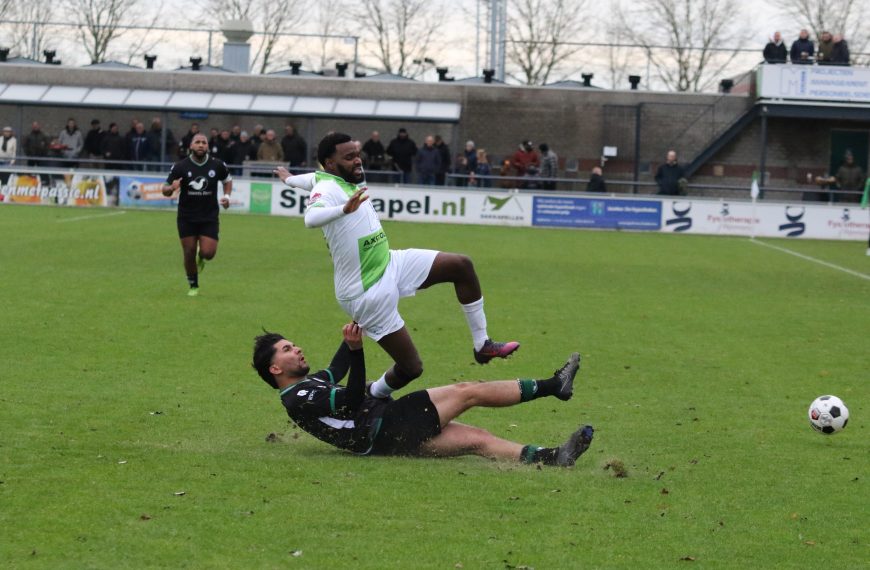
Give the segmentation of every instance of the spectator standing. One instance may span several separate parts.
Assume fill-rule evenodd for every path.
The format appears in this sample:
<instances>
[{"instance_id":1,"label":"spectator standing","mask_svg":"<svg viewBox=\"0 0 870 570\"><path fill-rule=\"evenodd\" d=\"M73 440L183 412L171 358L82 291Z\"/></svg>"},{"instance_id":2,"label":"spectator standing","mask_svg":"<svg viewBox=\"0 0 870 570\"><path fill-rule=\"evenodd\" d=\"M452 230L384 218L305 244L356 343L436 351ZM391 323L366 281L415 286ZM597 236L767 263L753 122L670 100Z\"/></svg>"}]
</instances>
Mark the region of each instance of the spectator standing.
<instances>
[{"instance_id":1,"label":"spectator standing","mask_svg":"<svg viewBox=\"0 0 870 570\"><path fill-rule=\"evenodd\" d=\"M241 134L242 130L240 125L234 125L231 130L230 139L235 143L239 143L241 139Z\"/></svg>"},{"instance_id":2,"label":"spectator standing","mask_svg":"<svg viewBox=\"0 0 870 570\"><path fill-rule=\"evenodd\" d=\"M802 29L799 34L799 38L792 43L790 51L790 59L793 64L807 64L812 63L815 52L815 47L813 41L809 37L809 33L807 29Z\"/></svg>"},{"instance_id":3,"label":"spectator standing","mask_svg":"<svg viewBox=\"0 0 870 570\"><path fill-rule=\"evenodd\" d=\"M5 126L2 131L2 140L0 140L0 166L11 166L15 164L15 158L17 154L17 140L11 126Z\"/></svg>"},{"instance_id":4,"label":"spectator standing","mask_svg":"<svg viewBox=\"0 0 870 570\"><path fill-rule=\"evenodd\" d=\"M379 174L370 174L371 171L379 171L385 169L386 156L386 151L384 146L380 139L379 131L373 131L369 139L364 144L362 148L363 157L362 155L364 169L367 171L367 179L371 182L380 182L383 175Z\"/></svg>"},{"instance_id":5,"label":"spectator standing","mask_svg":"<svg viewBox=\"0 0 870 570\"><path fill-rule=\"evenodd\" d=\"M69 117L66 127L58 134L58 143L62 146L61 155L63 158L68 160L80 157L84 142L84 138L81 132L78 128L75 119ZM79 164L76 162L66 162L66 165L74 167Z\"/></svg>"},{"instance_id":6,"label":"spectator standing","mask_svg":"<svg viewBox=\"0 0 870 570\"><path fill-rule=\"evenodd\" d=\"M418 183L422 185L436 185L437 175L441 170L441 153L434 145L435 141L434 137L430 135L425 138L424 145L420 148L416 158L416 163Z\"/></svg>"},{"instance_id":7,"label":"spectator standing","mask_svg":"<svg viewBox=\"0 0 870 570\"><path fill-rule=\"evenodd\" d=\"M2 131L2 138L0 138L0 167L11 166L15 165L15 159L17 152L17 141L11 126L5 126ZM0 172L0 185L4 185L7 183L11 173L7 172Z\"/></svg>"},{"instance_id":8,"label":"spectator standing","mask_svg":"<svg viewBox=\"0 0 870 570\"><path fill-rule=\"evenodd\" d=\"M854 162L854 156L851 150L847 150L844 156L843 162L837 171L834 178L840 190L856 192L853 194L834 194L836 201L847 202L858 202L861 197L860 192L863 191L865 182L865 175L860 166Z\"/></svg>"},{"instance_id":9,"label":"spectator standing","mask_svg":"<svg viewBox=\"0 0 870 570\"><path fill-rule=\"evenodd\" d=\"M147 133L149 152L149 161L157 163L163 160L171 161L171 149L176 146L174 135L171 130L167 128L165 135L166 139L164 148L163 144L164 130L162 126L162 120L158 117L154 117ZM161 154L161 148L166 149ZM159 166L156 170L162 170Z\"/></svg>"},{"instance_id":10,"label":"spectator standing","mask_svg":"<svg viewBox=\"0 0 870 570\"><path fill-rule=\"evenodd\" d=\"M284 162L284 157L282 147L276 139L276 132L272 129L265 130L265 138L259 146L257 153L257 160L267 162Z\"/></svg>"},{"instance_id":11,"label":"spectator standing","mask_svg":"<svg viewBox=\"0 0 870 570\"><path fill-rule=\"evenodd\" d=\"M247 161L255 161L257 158L256 147L246 131L240 131L240 141L232 146L233 152L231 164L238 166L242 165ZM241 168L234 168L234 174L241 174Z\"/></svg>"},{"instance_id":12,"label":"spectator standing","mask_svg":"<svg viewBox=\"0 0 870 570\"><path fill-rule=\"evenodd\" d=\"M179 158L185 158L189 153L190 144L194 136L200 132L200 129L198 123L192 123L187 134L184 135L178 145L178 152Z\"/></svg>"},{"instance_id":13,"label":"spectator standing","mask_svg":"<svg viewBox=\"0 0 870 570\"><path fill-rule=\"evenodd\" d=\"M31 132L24 138L23 145L24 154L29 158L28 163L29 166L39 166L43 164L43 159L48 156L50 140L48 136L41 130L41 126L39 122L34 121L31 126Z\"/></svg>"},{"instance_id":14,"label":"spectator standing","mask_svg":"<svg viewBox=\"0 0 870 570\"><path fill-rule=\"evenodd\" d=\"M847 42L840 33L833 36L833 45L831 55L831 63L835 65L841 65L846 66L850 65L850 54Z\"/></svg>"},{"instance_id":15,"label":"spectator standing","mask_svg":"<svg viewBox=\"0 0 870 570\"><path fill-rule=\"evenodd\" d=\"M833 48L833 37L831 33L827 31L823 31L820 36L820 39L818 49L817 62L821 64L829 64L831 60Z\"/></svg>"},{"instance_id":16,"label":"spectator standing","mask_svg":"<svg viewBox=\"0 0 870 570\"><path fill-rule=\"evenodd\" d=\"M685 183L685 174L684 169L677 163L677 154L673 149L667 152L666 163L659 166L655 176L655 180L659 188L658 195L680 195L684 193L681 188Z\"/></svg>"},{"instance_id":17,"label":"spectator standing","mask_svg":"<svg viewBox=\"0 0 870 570\"><path fill-rule=\"evenodd\" d=\"M101 147L105 132L101 127L100 119L93 119L91 122L91 128L85 136L83 150L83 156L84 156L90 159L98 159L102 157Z\"/></svg>"},{"instance_id":18,"label":"spectator standing","mask_svg":"<svg viewBox=\"0 0 870 570\"><path fill-rule=\"evenodd\" d=\"M118 125L114 122L109 125L109 130L102 139L101 144L101 155L105 161L114 161L105 166L109 169L120 170L124 168L124 164L118 161L126 160L126 152L125 139L120 135Z\"/></svg>"},{"instance_id":19,"label":"spectator standing","mask_svg":"<svg viewBox=\"0 0 870 570\"><path fill-rule=\"evenodd\" d=\"M594 166L591 171L590 178L587 184L586 192L595 193L606 193L606 184L603 178L603 172L601 166Z\"/></svg>"},{"instance_id":20,"label":"spectator standing","mask_svg":"<svg viewBox=\"0 0 870 570\"><path fill-rule=\"evenodd\" d=\"M401 177L400 182L406 184L411 182L411 175L414 158L417 154L418 150L416 143L410 138L405 128L400 128L397 133L397 137L392 140L387 147L386 152L392 159L395 169L401 172Z\"/></svg>"},{"instance_id":21,"label":"spectator standing","mask_svg":"<svg viewBox=\"0 0 870 570\"><path fill-rule=\"evenodd\" d=\"M776 31L773 36L773 37L766 45L763 51L763 55L765 63L774 64L786 63L787 59L787 49L783 43L780 31Z\"/></svg>"},{"instance_id":22,"label":"spectator standing","mask_svg":"<svg viewBox=\"0 0 870 570\"><path fill-rule=\"evenodd\" d=\"M488 188L492 186L492 179L485 177L492 176L492 170L486 150L481 148L476 151L475 160L475 166L473 172L475 182L475 186Z\"/></svg>"},{"instance_id":23,"label":"spectator standing","mask_svg":"<svg viewBox=\"0 0 870 570\"><path fill-rule=\"evenodd\" d=\"M385 165L385 156L386 152L385 148L380 140L380 136L378 130L371 133L370 139L365 142L362 148L364 155L364 167L368 170L382 170Z\"/></svg>"},{"instance_id":24,"label":"spectator standing","mask_svg":"<svg viewBox=\"0 0 870 570\"><path fill-rule=\"evenodd\" d=\"M129 138L128 158L134 162L130 167L135 170L145 170L145 164L151 155L148 141L148 137L142 122L137 122L134 134Z\"/></svg>"},{"instance_id":25,"label":"spectator standing","mask_svg":"<svg viewBox=\"0 0 870 570\"><path fill-rule=\"evenodd\" d=\"M510 160L515 176L519 178L537 175L540 167L540 158L538 154L534 149L532 141L528 140L521 143L518 148L512 156ZM519 180L515 182L518 187L524 188L529 185L524 181Z\"/></svg>"},{"instance_id":26,"label":"spectator standing","mask_svg":"<svg viewBox=\"0 0 870 570\"><path fill-rule=\"evenodd\" d=\"M462 153L458 158L457 173L469 176L475 174L477 165L477 158L478 154L475 145L474 141L470 140L466 142L465 147ZM459 186L464 186L473 185L469 178L459 178Z\"/></svg>"},{"instance_id":27,"label":"spectator standing","mask_svg":"<svg viewBox=\"0 0 870 570\"><path fill-rule=\"evenodd\" d=\"M281 140L281 144L284 160L289 163L290 167L306 166L307 158L307 144L303 137L297 133L293 125L289 124L285 126L285 135Z\"/></svg>"},{"instance_id":28,"label":"spectator standing","mask_svg":"<svg viewBox=\"0 0 870 570\"><path fill-rule=\"evenodd\" d=\"M128 157L129 159L129 150L132 145L132 141L137 132L137 125L141 122L136 118L131 119L131 126L129 131L124 135Z\"/></svg>"},{"instance_id":29,"label":"spectator standing","mask_svg":"<svg viewBox=\"0 0 870 570\"><path fill-rule=\"evenodd\" d=\"M219 139L220 132L217 128L211 127L209 133L209 139L208 141L209 145L209 149L213 148L217 143L218 137Z\"/></svg>"},{"instance_id":30,"label":"spectator standing","mask_svg":"<svg viewBox=\"0 0 870 570\"><path fill-rule=\"evenodd\" d=\"M216 140L210 151L212 157L216 158L228 164L232 162L234 155L233 144L230 131L226 129L220 131Z\"/></svg>"},{"instance_id":31,"label":"spectator standing","mask_svg":"<svg viewBox=\"0 0 870 570\"><path fill-rule=\"evenodd\" d=\"M558 157L556 153L550 149L548 143L542 143L538 146L542 156L541 161L540 177L542 178L542 189L547 190L555 190L557 182L554 179L558 177Z\"/></svg>"},{"instance_id":32,"label":"spectator standing","mask_svg":"<svg viewBox=\"0 0 870 570\"><path fill-rule=\"evenodd\" d=\"M439 186L446 186L446 174L450 171L451 163L450 149L439 134L434 137L434 146L439 153L440 157L440 165L435 177L435 184Z\"/></svg>"}]
</instances>

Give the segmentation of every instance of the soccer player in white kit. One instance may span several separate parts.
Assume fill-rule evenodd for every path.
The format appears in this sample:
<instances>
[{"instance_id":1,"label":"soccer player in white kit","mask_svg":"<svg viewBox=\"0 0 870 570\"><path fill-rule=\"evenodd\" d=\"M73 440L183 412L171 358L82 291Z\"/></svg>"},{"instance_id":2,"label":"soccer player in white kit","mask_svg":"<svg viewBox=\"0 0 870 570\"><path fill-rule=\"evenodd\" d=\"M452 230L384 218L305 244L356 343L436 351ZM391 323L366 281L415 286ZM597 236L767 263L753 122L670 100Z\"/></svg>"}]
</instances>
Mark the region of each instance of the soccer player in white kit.
<instances>
[{"instance_id":1,"label":"soccer player in white kit","mask_svg":"<svg viewBox=\"0 0 870 570\"><path fill-rule=\"evenodd\" d=\"M318 145L318 160L324 170L294 177L284 168L277 168L274 173L288 185L311 191L305 217L306 227L321 227L333 259L335 295L340 305L355 322L393 358L394 364L371 387L371 395L382 398L403 387L423 373L422 361L398 309L398 300L437 283L452 282L472 334L475 361L484 364L495 358L506 358L520 347L518 342L495 342L489 338L480 285L471 260L465 255L420 249L391 250L377 214L368 199L358 143L347 134L330 132Z\"/></svg>"}]
</instances>

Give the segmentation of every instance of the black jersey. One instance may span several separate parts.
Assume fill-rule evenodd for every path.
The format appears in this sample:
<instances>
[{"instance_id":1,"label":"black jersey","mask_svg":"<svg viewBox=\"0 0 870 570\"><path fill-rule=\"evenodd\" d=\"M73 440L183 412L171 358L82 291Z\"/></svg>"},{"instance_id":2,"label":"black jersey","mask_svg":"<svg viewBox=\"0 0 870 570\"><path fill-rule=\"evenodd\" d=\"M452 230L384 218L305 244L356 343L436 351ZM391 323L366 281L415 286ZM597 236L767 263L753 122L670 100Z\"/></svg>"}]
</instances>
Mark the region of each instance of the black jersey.
<instances>
[{"instance_id":1,"label":"black jersey","mask_svg":"<svg viewBox=\"0 0 870 570\"><path fill-rule=\"evenodd\" d=\"M203 163L199 164L190 156L174 164L167 179L167 184L171 184L175 180L181 178L181 187L178 206L178 217L191 221L209 221L217 219L219 214L218 193L219 186L218 181L226 182L232 180L225 162L207 155Z\"/></svg>"},{"instance_id":2,"label":"black jersey","mask_svg":"<svg viewBox=\"0 0 870 570\"><path fill-rule=\"evenodd\" d=\"M290 418L302 429L317 438L336 447L361 454L369 453L379 430L383 413L389 400L367 397L365 391L365 362L362 348L351 352L343 342L329 368L319 371L292 385L283 389L280 393L281 400ZM346 387L337 384L350 368L350 376Z\"/></svg>"}]
</instances>

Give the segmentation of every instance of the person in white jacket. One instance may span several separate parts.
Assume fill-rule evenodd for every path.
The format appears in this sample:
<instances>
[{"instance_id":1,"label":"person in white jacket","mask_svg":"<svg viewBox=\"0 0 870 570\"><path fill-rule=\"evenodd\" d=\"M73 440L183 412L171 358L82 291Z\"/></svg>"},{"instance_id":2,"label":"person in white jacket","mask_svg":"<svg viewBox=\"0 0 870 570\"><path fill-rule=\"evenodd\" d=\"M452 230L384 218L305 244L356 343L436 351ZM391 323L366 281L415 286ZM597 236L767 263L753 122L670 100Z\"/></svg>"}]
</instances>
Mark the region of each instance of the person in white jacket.
<instances>
[{"instance_id":1,"label":"person in white jacket","mask_svg":"<svg viewBox=\"0 0 870 570\"><path fill-rule=\"evenodd\" d=\"M15 164L15 160L17 153L17 140L15 136L12 127L7 126L2 129L2 139L0 139L0 166L10 166Z\"/></svg>"}]
</instances>

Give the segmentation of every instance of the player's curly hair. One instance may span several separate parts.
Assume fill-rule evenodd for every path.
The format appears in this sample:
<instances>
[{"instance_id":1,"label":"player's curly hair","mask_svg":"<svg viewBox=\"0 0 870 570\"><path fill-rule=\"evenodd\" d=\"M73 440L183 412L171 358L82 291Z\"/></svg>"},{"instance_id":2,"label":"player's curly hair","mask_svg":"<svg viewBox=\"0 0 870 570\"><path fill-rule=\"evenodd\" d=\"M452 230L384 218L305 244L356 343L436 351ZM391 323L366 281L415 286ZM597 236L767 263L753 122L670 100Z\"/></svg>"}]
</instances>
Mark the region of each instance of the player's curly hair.
<instances>
[{"instance_id":1,"label":"player's curly hair","mask_svg":"<svg viewBox=\"0 0 870 570\"><path fill-rule=\"evenodd\" d=\"M275 344L280 341L286 339L282 335L264 330L264 334L255 337L253 355L252 366L263 380L272 387L278 389L277 381L269 370L276 351Z\"/></svg>"},{"instance_id":2,"label":"player's curly hair","mask_svg":"<svg viewBox=\"0 0 870 570\"><path fill-rule=\"evenodd\" d=\"M331 132L322 139L318 145L317 155L318 161L321 165L325 165L326 159L331 157L335 154L337 145L352 141L352 137L348 134L336 132Z\"/></svg>"}]
</instances>

